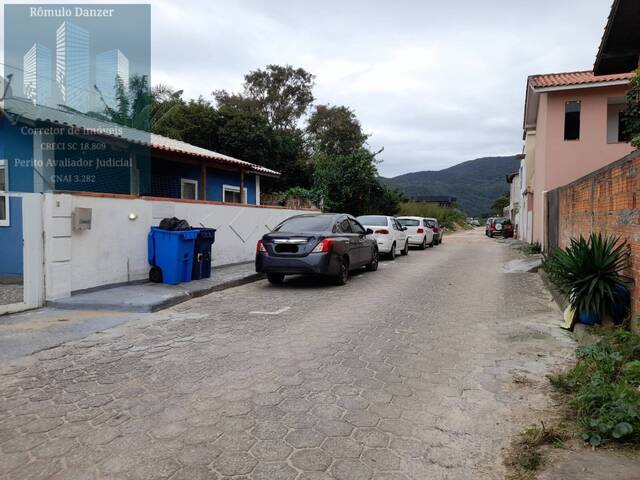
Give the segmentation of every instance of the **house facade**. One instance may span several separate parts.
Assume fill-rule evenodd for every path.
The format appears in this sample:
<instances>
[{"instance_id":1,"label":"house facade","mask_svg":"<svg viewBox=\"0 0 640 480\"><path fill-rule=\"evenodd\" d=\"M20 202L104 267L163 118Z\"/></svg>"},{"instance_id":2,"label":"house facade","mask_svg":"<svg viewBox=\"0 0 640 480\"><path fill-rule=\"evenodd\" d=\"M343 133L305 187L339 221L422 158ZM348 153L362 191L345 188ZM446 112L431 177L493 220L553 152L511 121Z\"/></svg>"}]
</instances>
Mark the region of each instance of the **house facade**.
<instances>
[{"instance_id":1,"label":"house facade","mask_svg":"<svg viewBox=\"0 0 640 480\"><path fill-rule=\"evenodd\" d=\"M524 126L525 150L525 171L522 187L527 217L524 235L530 242L540 242L544 247L547 221L546 192L571 182L628 154L633 150L625 137L621 113L624 108L626 90L632 73L613 74L597 77L590 71L529 76L527 83Z\"/></svg>"}]
</instances>

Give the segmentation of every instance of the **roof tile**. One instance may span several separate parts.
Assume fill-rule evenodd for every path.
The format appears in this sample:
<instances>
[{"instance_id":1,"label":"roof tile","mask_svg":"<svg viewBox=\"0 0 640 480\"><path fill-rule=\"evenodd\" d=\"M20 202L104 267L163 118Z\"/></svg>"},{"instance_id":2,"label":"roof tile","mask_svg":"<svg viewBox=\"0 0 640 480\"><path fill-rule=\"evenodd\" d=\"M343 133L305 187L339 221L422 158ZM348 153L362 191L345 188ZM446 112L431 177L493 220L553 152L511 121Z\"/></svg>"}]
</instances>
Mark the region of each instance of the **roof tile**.
<instances>
[{"instance_id":1,"label":"roof tile","mask_svg":"<svg viewBox=\"0 0 640 480\"><path fill-rule=\"evenodd\" d=\"M557 73L536 75L529 76L529 84L534 88L541 88L580 85L595 83L612 82L631 79L634 74L633 72L618 74L595 76L592 71L580 71L578 72Z\"/></svg>"}]
</instances>

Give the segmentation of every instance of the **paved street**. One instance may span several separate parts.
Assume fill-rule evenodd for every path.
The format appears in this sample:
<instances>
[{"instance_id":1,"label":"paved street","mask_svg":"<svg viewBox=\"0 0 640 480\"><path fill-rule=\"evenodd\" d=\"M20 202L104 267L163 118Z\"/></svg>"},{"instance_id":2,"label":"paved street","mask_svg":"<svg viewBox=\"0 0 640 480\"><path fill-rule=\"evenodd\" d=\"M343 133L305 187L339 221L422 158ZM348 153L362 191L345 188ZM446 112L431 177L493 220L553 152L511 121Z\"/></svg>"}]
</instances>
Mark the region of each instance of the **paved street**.
<instances>
[{"instance_id":1,"label":"paved street","mask_svg":"<svg viewBox=\"0 0 640 480\"><path fill-rule=\"evenodd\" d=\"M518 424L525 402L513 381L514 375L539 377L569 356L571 343L555 324L559 317L536 274L505 273L502 266L517 255L506 245L486 238L478 231L447 236L441 246L381 264L379 272L356 275L345 288L294 278L278 288L261 281L206 296L0 367L0 479L206 479L227 478L320 480L331 478L345 480L453 479L504 478L500 451L524 425Z\"/></svg>"}]
</instances>

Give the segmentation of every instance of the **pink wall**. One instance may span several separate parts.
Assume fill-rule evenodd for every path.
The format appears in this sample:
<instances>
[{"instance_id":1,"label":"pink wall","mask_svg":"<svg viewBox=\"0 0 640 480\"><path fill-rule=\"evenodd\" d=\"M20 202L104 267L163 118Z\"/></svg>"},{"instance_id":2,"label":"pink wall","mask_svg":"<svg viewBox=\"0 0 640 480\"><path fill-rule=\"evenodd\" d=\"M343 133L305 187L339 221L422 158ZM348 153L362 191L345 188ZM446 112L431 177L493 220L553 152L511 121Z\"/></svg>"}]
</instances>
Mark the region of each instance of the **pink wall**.
<instances>
[{"instance_id":1,"label":"pink wall","mask_svg":"<svg viewBox=\"0 0 640 480\"><path fill-rule=\"evenodd\" d=\"M604 87L556 91L541 94L537 122L535 169L533 182L534 194L534 240L543 243L544 233L544 192L567 184L616 160L632 152L633 148L629 144L615 143L607 143L607 121L608 99L625 96L626 86ZM581 101L580 132L580 140L564 141L564 128L565 106L567 101Z\"/></svg>"}]
</instances>

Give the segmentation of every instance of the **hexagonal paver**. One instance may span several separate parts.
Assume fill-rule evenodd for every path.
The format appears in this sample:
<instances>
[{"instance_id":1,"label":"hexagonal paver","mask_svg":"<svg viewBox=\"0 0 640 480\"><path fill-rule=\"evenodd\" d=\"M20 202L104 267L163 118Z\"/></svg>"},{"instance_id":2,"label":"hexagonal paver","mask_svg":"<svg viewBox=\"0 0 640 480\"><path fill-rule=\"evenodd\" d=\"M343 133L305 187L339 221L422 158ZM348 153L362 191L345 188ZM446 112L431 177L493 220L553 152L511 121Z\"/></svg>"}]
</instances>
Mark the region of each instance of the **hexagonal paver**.
<instances>
[{"instance_id":1,"label":"hexagonal paver","mask_svg":"<svg viewBox=\"0 0 640 480\"><path fill-rule=\"evenodd\" d=\"M313 429L298 429L290 432L285 439L288 443L297 448L309 448L318 447L326 437L324 434Z\"/></svg>"},{"instance_id":2,"label":"hexagonal paver","mask_svg":"<svg viewBox=\"0 0 640 480\"><path fill-rule=\"evenodd\" d=\"M232 451L243 451L247 452L257 441L254 437L245 432L226 432L213 444L223 452Z\"/></svg>"},{"instance_id":3,"label":"hexagonal paver","mask_svg":"<svg viewBox=\"0 0 640 480\"><path fill-rule=\"evenodd\" d=\"M362 450L362 445L358 442L352 439L345 437L331 437L326 439L321 448L328 454L334 458L358 458Z\"/></svg>"},{"instance_id":4,"label":"hexagonal paver","mask_svg":"<svg viewBox=\"0 0 640 480\"><path fill-rule=\"evenodd\" d=\"M292 464L297 468L304 471L325 471L331 463L331 458L326 453L319 449L304 449L295 451L291 456L290 460Z\"/></svg>"},{"instance_id":5,"label":"hexagonal paver","mask_svg":"<svg viewBox=\"0 0 640 480\"><path fill-rule=\"evenodd\" d=\"M253 480L292 480L296 478L298 472L285 463L259 463L249 477Z\"/></svg>"},{"instance_id":6,"label":"hexagonal paver","mask_svg":"<svg viewBox=\"0 0 640 480\"><path fill-rule=\"evenodd\" d=\"M312 406L308 400L304 398L298 397L289 397L280 402L279 406L283 411L288 412L297 412L295 413L307 412Z\"/></svg>"},{"instance_id":7,"label":"hexagonal paver","mask_svg":"<svg viewBox=\"0 0 640 480\"><path fill-rule=\"evenodd\" d=\"M179 423L168 423L160 426L150 431L150 433L154 438L159 439L171 439L176 438L187 430L187 426L183 424Z\"/></svg>"},{"instance_id":8,"label":"hexagonal paver","mask_svg":"<svg viewBox=\"0 0 640 480\"><path fill-rule=\"evenodd\" d=\"M345 459L347 460L337 460L333 465L331 471L332 476L337 480L367 480L371 479L372 475L371 469L361 462L357 460Z\"/></svg>"},{"instance_id":9,"label":"hexagonal paver","mask_svg":"<svg viewBox=\"0 0 640 480\"><path fill-rule=\"evenodd\" d=\"M380 418L379 416L366 410L351 410L346 413L343 418L344 420L353 425L359 427L371 427L375 426L379 422Z\"/></svg>"},{"instance_id":10,"label":"hexagonal paver","mask_svg":"<svg viewBox=\"0 0 640 480\"><path fill-rule=\"evenodd\" d=\"M285 460L294 449L282 440L266 440L257 442L252 448L251 453L258 459L266 461L270 461Z\"/></svg>"},{"instance_id":11,"label":"hexagonal paver","mask_svg":"<svg viewBox=\"0 0 640 480\"><path fill-rule=\"evenodd\" d=\"M208 467L201 465L194 466L187 466L180 469L175 475L171 477L171 480L215 480L219 478L217 474L209 469Z\"/></svg>"},{"instance_id":12,"label":"hexagonal paver","mask_svg":"<svg viewBox=\"0 0 640 480\"><path fill-rule=\"evenodd\" d=\"M362 461L373 469L384 471L398 470L400 465L400 458L389 450L387 449L366 449L362 456Z\"/></svg>"},{"instance_id":13,"label":"hexagonal paver","mask_svg":"<svg viewBox=\"0 0 640 480\"><path fill-rule=\"evenodd\" d=\"M354 439L355 439L364 445L372 448L379 447L379 448L386 447L389 443L389 435L381 431L376 428L358 428L354 433Z\"/></svg>"},{"instance_id":14,"label":"hexagonal paver","mask_svg":"<svg viewBox=\"0 0 640 480\"><path fill-rule=\"evenodd\" d=\"M313 408L310 413L318 418L324 419L328 419L339 420L342 416L345 410L335 405L327 404L321 404Z\"/></svg>"},{"instance_id":15,"label":"hexagonal paver","mask_svg":"<svg viewBox=\"0 0 640 480\"><path fill-rule=\"evenodd\" d=\"M258 463L256 459L247 453L223 453L214 461L213 466L220 474L229 476L238 475L244 475L250 473Z\"/></svg>"},{"instance_id":16,"label":"hexagonal paver","mask_svg":"<svg viewBox=\"0 0 640 480\"><path fill-rule=\"evenodd\" d=\"M321 431L323 433L328 436L349 436L353 430L353 426L346 422L337 420L319 420L316 425L317 430Z\"/></svg>"},{"instance_id":17,"label":"hexagonal paver","mask_svg":"<svg viewBox=\"0 0 640 480\"><path fill-rule=\"evenodd\" d=\"M338 399L337 403L342 407L348 410L359 410L366 409L369 405L369 401L361 397L357 396L345 396Z\"/></svg>"},{"instance_id":18,"label":"hexagonal paver","mask_svg":"<svg viewBox=\"0 0 640 480\"><path fill-rule=\"evenodd\" d=\"M282 439L286 435L288 430L281 423L277 422L265 421L260 421L262 422L257 422L256 426L252 429L252 433L256 438L264 440Z\"/></svg>"}]
</instances>

